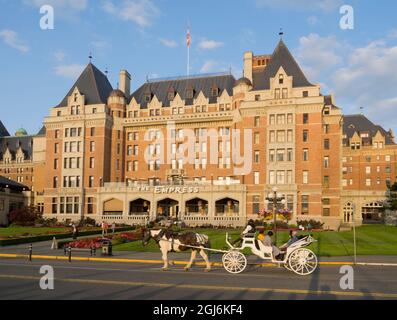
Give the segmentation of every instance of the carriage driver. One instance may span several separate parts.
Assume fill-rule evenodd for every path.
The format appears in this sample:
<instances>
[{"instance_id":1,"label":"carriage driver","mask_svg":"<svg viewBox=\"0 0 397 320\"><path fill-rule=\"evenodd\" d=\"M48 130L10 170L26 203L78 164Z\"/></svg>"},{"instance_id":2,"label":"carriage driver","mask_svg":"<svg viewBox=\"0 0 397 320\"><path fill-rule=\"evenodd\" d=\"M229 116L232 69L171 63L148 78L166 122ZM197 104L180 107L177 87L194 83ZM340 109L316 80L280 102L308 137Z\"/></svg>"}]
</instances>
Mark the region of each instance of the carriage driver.
<instances>
[{"instance_id":1,"label":"carriage driver","mask_svg":"<svg viewBox=\"0 0 397 320\"><path fill-rule=\"evenodd\" d=\"M232 242L232 245L235 246L235 244L240 243L242 242L244 237L248 235L252 235L253 238L255 236L256 228L254 221L251 219L250 218L246 227L242 233L240 234L239 238Z\"/></svg>"}]
</instances>

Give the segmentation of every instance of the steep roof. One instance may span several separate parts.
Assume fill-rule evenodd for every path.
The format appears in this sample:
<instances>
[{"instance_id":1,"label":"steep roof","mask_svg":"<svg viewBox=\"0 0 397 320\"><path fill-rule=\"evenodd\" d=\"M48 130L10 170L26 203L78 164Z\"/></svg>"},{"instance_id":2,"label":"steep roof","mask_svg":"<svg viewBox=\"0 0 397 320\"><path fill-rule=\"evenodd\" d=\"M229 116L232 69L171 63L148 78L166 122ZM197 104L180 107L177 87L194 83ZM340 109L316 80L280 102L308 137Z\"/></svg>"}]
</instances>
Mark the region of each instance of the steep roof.
<instances>
[{"instance_id":1,"label":"steep roof","mask_svg":"<svg viewBox=\"0 0 397 320\"><path fill-rule=\"evenodd\" d=\"M374 137L378 131L385 136L385 140L386 144L390 145L395 143L392 136L382 126L376 125L363 115L361 114L354 115L347 115L343 116L343 123L344 121L343 130L344 134L347 136L346 140L352 138L355 132L359 133L368 133L371 140Z\"/></svg>"},{"instance_id":2,"label":"steep roof","mask_svg":"<svg viewBox=\"0 0 397 320\"><path fill-rule=\"evenodd\" d=\"M0 137L8 136L10 135L9 133L1 121L0 122Z\"/></svg>"},{"instance_id":3,"label":"steep roof","mask_svg":"<svg viewBox=\"0 0 397 320\"><path fill-rule=\"evenodd\" d=\"M187 77L164 80L150 81L144 84L131 95L130 99L135 98L138 104L140 104L142 109L147 108L147 103L145 100L145 95L150 92L152 96L156 96L158 100L162 102L162 105L166 107L170 106L170 101L168 95L171 89L175 94L179 94L182 99L185 100L186 105L193 105L193 99L186 99L186 93L188 88L192 88L194 91L194 98L197 98L201 91L205 97L209 99L209 103L216 103L218 97L211 96L211 90L215 85L219 90L219 94L220 96L225 89L231 96L233 93L233 87L236 79L230 74L223 74L221 75L205 75L193 77Z\"/></svg>"},{"instance_id":4,"label":"steep roof","mask_svg":"<svg viewBox=\"0 0 397 320\"><path fill-rule=\"evenodd\" d=\"M9 179L2 176L0 176L0 187L4 188L7 187L13 190L18 191L28 190L30 189L26 186L15 181Z\"/></svg>"},{"instance_id":5,"label":"steep roof","mask_svg":"<svg viewBox=\"0 0 397 320\"><path fill-rule=\"evenodd\" d=\"M0 140L0 160L3 160L4 153L6 152L7 148L8 148L12 155L14 160L19 147L21 147L23 152L24 152L26 159L31 159L32 155L32 150L33 136L14 136L10 137L1 137Z\"/></svg>"},{"instance_id":6,"label":"steep roof","mask_svg":"<svg viewBox=\"0 0 397 320\"><path fill-rule=\"evenodd\" d=\"M91 63L89 63L78 79L69 91L68 93L62 101L57 107L63 107L67 106L68 97L72 94L73 90L77 87L81 94L85 95L85 101L87 105L94 104L102 104L107 103L107 99L110 93L113 89L106 75L99 70Z\"/></svg>"},{"instance_id":7,"label":"steep roof","mask_svg":"<svg viewBox=\"0 0 397 320\"><path fill-rule=\"evenodd\" d=\"M39 136L47 135L46 134L46 128L44 125L37 134Z\"/></svg>"},{"instance_id":8,"label":"steep roof","mask_svg":"<svg viewBox=\"0 0 397 320\"><path fill-rule=\"evenodd\" d=\"M274 77L280 68L282 66L288 76L293 76L293 87L300 87L313 86L308 80L287 47L281 39L272 55L269 63L264 69L258 70L254 70L253 73L254 90L266 90L270 89L270 79Z\"/></svg>"}]
</instances>

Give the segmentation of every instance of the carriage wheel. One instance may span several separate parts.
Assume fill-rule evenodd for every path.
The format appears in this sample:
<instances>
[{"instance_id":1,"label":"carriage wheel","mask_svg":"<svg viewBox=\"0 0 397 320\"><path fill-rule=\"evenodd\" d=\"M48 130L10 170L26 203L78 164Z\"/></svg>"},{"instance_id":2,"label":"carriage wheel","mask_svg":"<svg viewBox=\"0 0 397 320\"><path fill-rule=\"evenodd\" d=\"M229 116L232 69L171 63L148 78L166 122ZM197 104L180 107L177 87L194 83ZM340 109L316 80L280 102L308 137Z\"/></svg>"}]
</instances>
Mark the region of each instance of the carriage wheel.
<instances>
[{"instance_id":1,"label":"carriage wheel","mask_svg":"<svg viewBox=\"0 0 397 320\"><path fill-rule=\"evenodd\" d=\"M233 274L238 274L242 272L246 269L247 264L247 260L245 256L245 255L238 251L231 251L223 255L222 259L223 265L226 271Z\"/></svg>"},{"instance_id":2,"label":"carriage wheel","mask_svg":"<svg viewBox=\"0 0 397 320\"><path fill-rule=\"evenodd\" d=\"M304 248L299 248L292 252L289 257L288 261L288 265L291 270L296 274L304 276L309 275L316 270L318 264L317 257L311 250Z\"/></svg>"}]
</instances>

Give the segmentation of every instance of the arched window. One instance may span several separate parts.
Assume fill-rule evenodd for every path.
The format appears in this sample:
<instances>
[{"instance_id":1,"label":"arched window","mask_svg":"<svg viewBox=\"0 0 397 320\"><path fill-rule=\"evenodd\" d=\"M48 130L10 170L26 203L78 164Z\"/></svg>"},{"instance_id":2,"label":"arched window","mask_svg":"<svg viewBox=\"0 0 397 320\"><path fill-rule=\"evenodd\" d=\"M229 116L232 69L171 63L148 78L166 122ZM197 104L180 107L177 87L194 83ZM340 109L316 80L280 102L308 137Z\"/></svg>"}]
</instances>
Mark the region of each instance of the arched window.
<instances>
[{"instance_id":1,"label":"arched window","mask_svg":"<svg viewBox=\"0 0 397 320\"><path fill-rule=\"evenodd\" d=\"M281 74L279 76L279 84L284 84L284 76L285 75Z\"/></svg>"}]
</instances>

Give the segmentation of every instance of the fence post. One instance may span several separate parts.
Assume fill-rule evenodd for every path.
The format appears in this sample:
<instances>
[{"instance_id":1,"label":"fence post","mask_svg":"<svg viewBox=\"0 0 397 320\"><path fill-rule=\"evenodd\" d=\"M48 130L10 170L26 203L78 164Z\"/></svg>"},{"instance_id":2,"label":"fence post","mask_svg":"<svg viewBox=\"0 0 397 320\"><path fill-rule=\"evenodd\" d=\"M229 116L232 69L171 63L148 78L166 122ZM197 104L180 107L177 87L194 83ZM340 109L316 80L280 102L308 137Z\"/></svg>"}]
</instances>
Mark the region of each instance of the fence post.
<instances>
[{"instance_id":1,"label":"fence post","mask_svg":"<svg viewBox=\"0 0 397 320\"><path fill-rule=\"evenodd\" d=\"M69 246L68 251L68 258L69 262L71 262L72 256L72 250L71 246Z\"/></svg>"},{"instance_id":2,"label":"fence post","mask_svg":"<svg viewBox=\"0 0 397 320\"><path fill-rule=\"evenodd\" d=\"M30 244L29 249L29 261L32 261L33 245L31 244Z\"/></svg>"}]
</instances>

